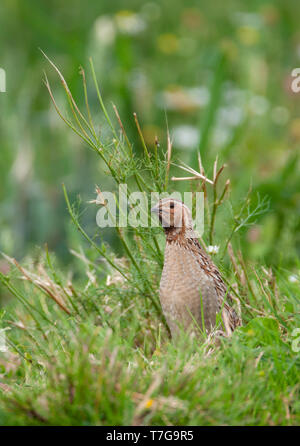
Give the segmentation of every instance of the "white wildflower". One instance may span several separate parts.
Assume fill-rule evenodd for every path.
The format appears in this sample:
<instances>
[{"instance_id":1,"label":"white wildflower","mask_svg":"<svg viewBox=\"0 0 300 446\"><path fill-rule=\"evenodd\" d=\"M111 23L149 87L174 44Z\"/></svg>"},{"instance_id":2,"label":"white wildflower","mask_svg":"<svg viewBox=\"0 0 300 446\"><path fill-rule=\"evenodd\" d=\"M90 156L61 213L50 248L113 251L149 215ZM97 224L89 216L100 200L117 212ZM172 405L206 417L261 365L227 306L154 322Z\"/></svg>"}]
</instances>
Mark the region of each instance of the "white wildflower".
<instances>
[{"instance_id":1,"label":"white wildflower","mask_svg":"<svg viewBox=\"0 0 300 446\"><path fill-rule=\"evenodd\" d=\"M217 245L209 245L207 248L207 252L211 254L217 254L219 251L219 246Z\"/></svg>"},{"instance_id":2,"label":"white wildflower","mask_svg":"<svg viewBox=\"0 0 300 446\"><path fill-rule=\"evenodd\" d=\"M197 146L198 146L200 139L200 132L198 128L192 126L186 125L182 125L174 128L173 129L171 133L174 145L175 146L182 149L192 149Z\"/></svg>"},{"instance_id":3,"label":"white wildflower","mask_svg":"<svg viewBox=\"0 0 300 446\"><path fill-rule=\"evenodd\" d=\"M123 10L125 11L120 11L117 13L115 17L117 26L119 31L122 33L130 35L135 35L145 30L146 26L146 24L144 20L143 20L141 16L131 11L127 11Z\"/></svg>"},{"instance_id":4,"label":"white wildflower","mask_svg":"<svg viewBox=\"0 0 300 446\"><path fill-rule=\"evenodd\" d=\"M227 125L233 127L237 126L242 123L242 122L244 118L244 113L242 108L238 106L230 106L222 107L220 108L218 114L218 121L223 125Z\"/></svg>"},{"instance_id":5,"label":"white wildflower","mask_svg":"<svg viewBox=\"0 0 300 446\"><path fill-rule=\"evenodd\" d=\"M295 275L290 275L288 279L290 283L297 283L298 281L298 277Z\"/></svg>"},{"instance_id":6,"label":"white wildflower","mask_svg":"<svg viewBox=\"0 0 300 446\"><path fill-rule=\"evenodd\" d=\"M112 19L108 16L104 15L97 18L94 24L94 28L95 34L97 39L101 44L108 45L112 44L114 41L116 32L114 23Z\"/></svg>"}]
</instances>

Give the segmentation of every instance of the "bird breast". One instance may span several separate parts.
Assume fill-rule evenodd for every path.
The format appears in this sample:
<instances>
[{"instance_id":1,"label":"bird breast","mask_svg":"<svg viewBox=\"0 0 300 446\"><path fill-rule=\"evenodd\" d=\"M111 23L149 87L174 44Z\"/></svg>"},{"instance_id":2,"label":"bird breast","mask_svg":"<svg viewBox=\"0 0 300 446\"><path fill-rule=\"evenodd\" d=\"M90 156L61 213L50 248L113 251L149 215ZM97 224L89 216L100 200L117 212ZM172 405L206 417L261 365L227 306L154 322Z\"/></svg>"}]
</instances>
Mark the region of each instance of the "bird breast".
<instances>
[{"instance_id":1,"label":"bird breast","mask_svg":"<svg viewBox=\"0 0 300 446\"><path fill-rule=\"evenodd\" d=\"M202 329L202 317L205 324L205 328L209 331L215 324L218 307L217 296L212 278L201 267L201 260L198 255L187 247L178 243L175 242L166 244L164 265L160 285L160 299L163 311L172 334L178 331L178 325L185 329L197 325Z\"/></svg>"}]
</instances>

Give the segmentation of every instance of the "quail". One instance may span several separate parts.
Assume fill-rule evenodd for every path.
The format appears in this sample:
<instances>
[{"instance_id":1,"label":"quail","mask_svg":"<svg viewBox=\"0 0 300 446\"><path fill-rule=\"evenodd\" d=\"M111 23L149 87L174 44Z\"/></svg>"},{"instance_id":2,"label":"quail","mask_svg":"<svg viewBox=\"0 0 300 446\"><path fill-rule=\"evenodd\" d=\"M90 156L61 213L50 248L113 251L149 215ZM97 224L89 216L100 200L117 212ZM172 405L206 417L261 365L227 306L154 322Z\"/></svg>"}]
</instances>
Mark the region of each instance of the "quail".
<instances>
[{"instance_id":1,"label":"quail","mask_svg":"<svg viewBox=\"0 0 300 446\"><path fill-rule=\"evenodd\" d=\"M190 210L184 203L171 197L160 200L151 211L157 215L165 233L166 239L164 262L159 291L161 306L168 325L170 329L172 338L176 338L182 329L186 332L211 333L216 326L217 314L221 315L222 323L220 328L223 335L230 336L233 331L241 322L235 310L231 307L232 299L218 269L200 244L193 229L192 218Z\"/></svg>"}]
</instances>

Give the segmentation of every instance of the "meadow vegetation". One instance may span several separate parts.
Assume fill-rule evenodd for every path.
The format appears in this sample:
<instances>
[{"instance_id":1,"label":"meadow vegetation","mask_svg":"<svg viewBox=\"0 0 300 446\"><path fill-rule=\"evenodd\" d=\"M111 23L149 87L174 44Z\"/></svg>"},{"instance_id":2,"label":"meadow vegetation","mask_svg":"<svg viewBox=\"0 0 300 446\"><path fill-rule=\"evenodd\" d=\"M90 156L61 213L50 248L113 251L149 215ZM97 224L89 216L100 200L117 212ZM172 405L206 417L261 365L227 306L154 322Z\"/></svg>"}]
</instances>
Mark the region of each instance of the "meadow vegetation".
<instances>
[{"instance_id":1,"label":"meadow vegetation","mask_svg":"<svg viewBox=\"0 0 300 446\"><path fill-rule=\"evenodd\" d=\"M4 331L8 350L0 353L0 425L296 425L300 423L299 374L300 361L299 262L299 121L296 101L283 84L289 81L289 67L296 63L297 26L293 2L253 3L253 11L244 11L240 1L233 1L231 19L222 5L218 11L206 4L202 12L193 1L187 8L174 1L174 18L167 14L167 3L145 2L140 8L134 1L130 11L105 7L88 35L84 33L96 5L79 18L76 1L71 24L78 34L82 19L82 42L75 51L65 33L54 35L49 24L47 34L54 47L66 44L73 63L61 70L59 57L51 57L42 38L35 40L44 52L31 57L36 77L44 70L43 89L32 90L31 71L16 105L17 90L3 99L7 117L0 123L3 134L3 157L0 163L4 186L1 196L0 328ZM230 290L244 325L217 344L209 337L204 341L184 337L176 345L172 342L159 304L158 289L163 262L164 234L160 227L97 228L96 217L102 190L117 192L120 184L128 184L128 192L143 191L148 198L151 192L204 191L205 200L205 231L200 241L218 266ZM35 8L40 21L47 23L44 10ZM32 22L26 7L22 5L22 17ZM65 9L58 9L58 20L65 18ZM41 150L33 158L33 141ZM86 47L93 58L86 58ZM10 68L10 54L5 59Z\"/></svg>"}]
</instances>

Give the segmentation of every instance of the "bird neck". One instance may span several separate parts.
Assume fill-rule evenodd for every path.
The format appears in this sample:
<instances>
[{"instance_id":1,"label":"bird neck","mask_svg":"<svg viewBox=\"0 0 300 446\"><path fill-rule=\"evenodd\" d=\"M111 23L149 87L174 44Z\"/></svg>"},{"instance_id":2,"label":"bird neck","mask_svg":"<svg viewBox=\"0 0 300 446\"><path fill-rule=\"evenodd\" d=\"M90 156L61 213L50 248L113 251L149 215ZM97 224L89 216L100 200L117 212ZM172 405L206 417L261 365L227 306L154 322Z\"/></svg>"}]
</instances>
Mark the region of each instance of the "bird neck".
<instances>
[{"instance_id":1,"label":"bird neck","mask_svg":"<svg viewBox=\"0 0 300 446\"><path fill-rule=\"evenodd\" d=\"M166 237L166 241L170 243L175 242L176 242L183 245L188 243L188 240L193 238L197 238L195 233L192 228L189 228L184 226L182 227L168 227L164 228L165 233Z\"/></svg>"}]
</instances>

